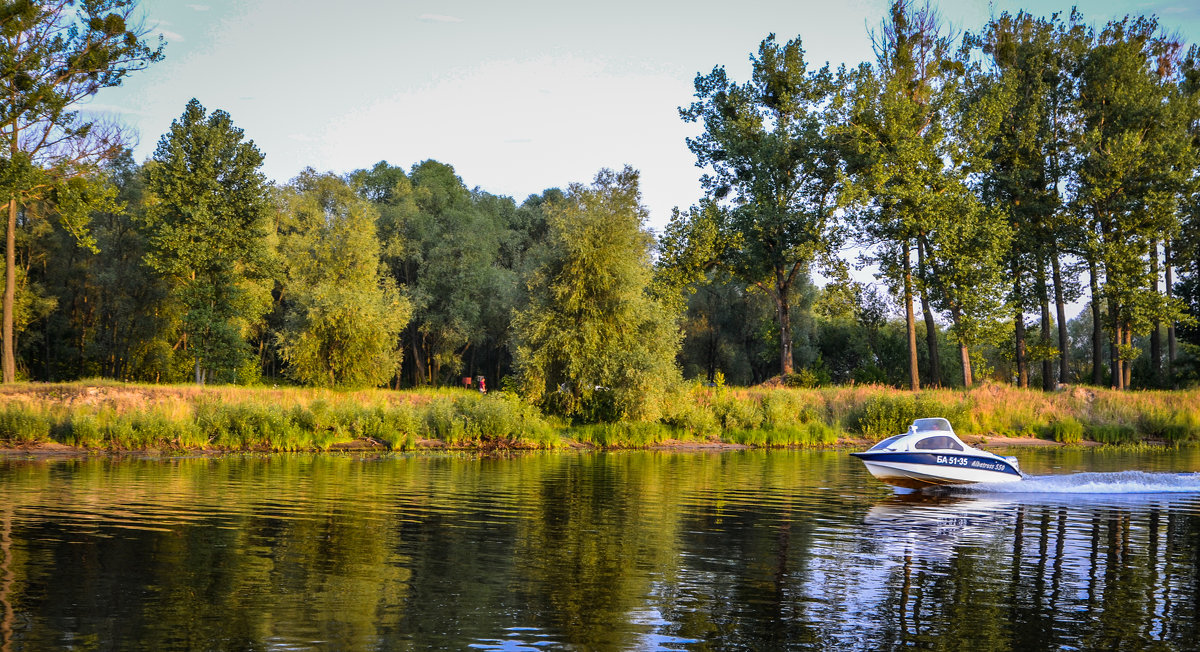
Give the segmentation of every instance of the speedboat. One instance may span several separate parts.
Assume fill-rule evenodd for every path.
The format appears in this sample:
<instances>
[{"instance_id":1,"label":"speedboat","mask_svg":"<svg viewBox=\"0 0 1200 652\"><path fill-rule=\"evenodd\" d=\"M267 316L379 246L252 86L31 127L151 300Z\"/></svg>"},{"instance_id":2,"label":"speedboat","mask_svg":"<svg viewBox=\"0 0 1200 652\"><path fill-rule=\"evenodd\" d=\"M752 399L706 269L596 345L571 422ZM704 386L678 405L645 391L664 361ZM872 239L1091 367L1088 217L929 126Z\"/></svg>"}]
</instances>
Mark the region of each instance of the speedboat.
<instances>
[{"instance_id":1,"label":"speedboat","mask_svg":"<svg viewBox=\"0 0 1200 652\"><path fill-rule=\"evenodd\" d=\"M907 432L884 439L868 450L850 454L862 460L870 473L883 482L896 486L916 489L936 485L1015 482L1023 479L1017 459L1010 456L1001 456L969 446L961 441L954 432L948 420L941 418L921 418L914 421Z\"/></svg>"}]
</instances>

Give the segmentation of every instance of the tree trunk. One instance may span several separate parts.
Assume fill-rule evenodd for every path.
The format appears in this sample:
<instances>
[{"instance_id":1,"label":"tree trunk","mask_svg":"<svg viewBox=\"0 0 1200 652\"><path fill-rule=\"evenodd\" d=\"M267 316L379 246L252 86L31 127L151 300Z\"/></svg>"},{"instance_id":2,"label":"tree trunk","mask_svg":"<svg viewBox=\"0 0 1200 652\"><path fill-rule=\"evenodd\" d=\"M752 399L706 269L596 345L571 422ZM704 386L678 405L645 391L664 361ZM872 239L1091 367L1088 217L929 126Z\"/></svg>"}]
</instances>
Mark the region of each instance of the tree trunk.
<instances>
[{"instance_id":1,"label":"tree trunk","mask_svg":"<svg viewBox=\"0 0 1200 652\"><path fill-rule=\"evenodd\" d=\"M1055 297L1059 350L1059 382L1069 382L1073 380L1070 373L1069 356L1069 342L1065 309L1064 292L1060 261L1057 249L1052 252L1052 269Z\"/></svg>"},{"instance_id":2,"label":"tree trunk","mask_svg":"<svg viewBox=\"0 0 1200 652\"><path fill-rule=\"evenodd\" d=\"M1122 359L1122 371L1123 375L1122 382L1122 387L1128 390L1131 386L1131 373L1133 364L1133 360L1129 359ZM1132 346L1132 333L1131 324L1127 322L1122 325L1123 341L1127 351Z\"/></svg>"},{"instance_id":3,"label":"tree trunk","mask_svg":"<svg viewBox=\"0 0 1200 652\"><path fill-rule=\"evenodd\" d=\"M904 277L904 299L906 314L907 338L909 353L910 390L919 391L919 376L913 300L912 269L909 243L906 239L902 244L903 248L902 258Z\"/></svg>"},{"instance_id":4,"label":"tree trunk","mask_svg":"<svg viewBox=\"0 0 1200 652\"><path fill-rule=\"evenodd\" d=\"M1173 364L1176 357L1176 342L1175 323L1172 319L1167 326L1167 378L1173 387L1175 383ZM1170 300L1173 292L1173 264L1171 243L1168 239L1164 244L1165 290L1165 296Z\"/></svg>"},{"instance_id":5,"label":"tree trunk","mask_svg":"<svg viewBox=\"0 0 1200 652\"><path fill-rule=\"evenodd\" d=\"M959 345L964 386L969 389L973 384L973 376L970 359L969 348L959 340ZM956 329L959 327L960 317L960 310L956 307L952 309L952 316Z\"/></svg>"},{"instance_id":6,"label":"tree trunk","mask_svg":"<svg viewBox=\"0 0 1200 652\"><path fill-rule=\"evenodd\" d=\"M1152 331L1150 335L1150 364L1151 382L1156 387L1163 387L1161 364L1161 321L1156 313L1152 326ZM1159 262L1158 241L1152 239L1150 252L1152 292L1156 295L1159 291Z\"/></svg>"},{"instance_id":7,"label":"tree trunk","mask_svg":"<svg viewBox=\"0 0 1200 652\"><path fill-rule=\"evenodd\" d=\"M920 294L922 310L926 329L926 338L929 362L929 386L936 387L941 387L940 366L940 358L938 348L938 333L928 298L928 290L923 287ZM924 235L918 241L918 277L925 279L925 256Z\"/></svg>"},{"instance_id":8,"label":"tree trunk","mask_svg":"<svg viewBox=\"0 0 1200 652\"><path fill-rule=\"evenodd\" d=\"M1026 335L1024 321L1022 311L1018 308L1014 319L1016 346L1017 384L1019 388L1027 388L1029 380L1028 375L1028 369Z\"/></svg>"},{"instance_id":9,"label":"tree trunk","mask_svg":"<svg viewBox=\"0 0 1200 652\"><path fill-rule=\"evenodd\" d=\"M14 312L16 284L15 261L15 235L17 219L17 201L14 196L8 203L8 218L6 234L6 282L3 303L3 324L2 328L3 342L2 367L2 382L6 384L15 382Z\"/></svg>"},{"instance_id":10,"label":"tree trunk","mask_svg":"<svg viewBox=\"0 0 1200 652\"><path fill-rule=\"evenodd\" d=\"M1124 389L1123 357L1120 350L1123 340L1121 324L1119 317L1119 310L1114 306L1110 306L1110 311L1112 314L1112 324L1113 330L1111 342L1112 356L1111 362L1112 386L1115 389L1120 390Z\"/></svg>"},{"instance_id":11,"label":"tree trunk","mask_svg":"<svg viewBox=\"0 0 1200 652\"><path fill-rule=\"evenodd\" d=\"M777 271L776 293L777 320L780 330L780 338L781 374L785 376L794 373L790 320L790 306L788 302L788 284L783 281L782 273Z\"/></svg>"},{"instance_id":12,"label":"tree trunk","mask_svg":"<svg viewBox=\"0 0 1200 652\"><path fill-rule=\"evenodd\" d=\"M1051 323L1049 303L1049 294L1044 263L1039 262L1038 266L1037 283L1041 313L1041 323L1039 339L1040 348L1044 353L1051 347ZM1047 356L1042 358L1042 385L1043 391L1054 391L1057 387L1057 380L1055 376L1055 367L1053 359Z\"/></svg>"},{"instance_id":13,"label":"tree trunk","mask_svg":"<svg viewBox=\"0 0 1200 652\"><path fill-rule=\"evenodd\" d=\"M1089 261L1089 279L1091 298L1093 322L1092 344L1093 366L1093 385L1103 385L1103 329L1097 265L1095 261Z\"/></svg>"},{"instance_id":14,"label":"tree trunk","mask_svg":"<svg viewBox=\"0 0 1200 652\"><path fill-rule=\"evenodd\" d=\"M419 341L418 332L415 326L409 325L410 342L413 354L412 358L413 360L415 386L420 386L425 384L425 378L426 374L425 369L424 360Z\"/></svg>"},{"instance_id":15,"label":"tree trunk","mask_svg":"<svg viewBox=\"0 0 1200 652\"><path fill-rule=\"evenodd\" d=\"M1028 367L1026 333L1021 302L1020 270L1015 257L1012 264L1013 284L1013 295L1016 308L1014 319L1014 330L1016 351L1017 379L1017 385L1021 388L1028 388Z\"/></svg>"}]
</instances>

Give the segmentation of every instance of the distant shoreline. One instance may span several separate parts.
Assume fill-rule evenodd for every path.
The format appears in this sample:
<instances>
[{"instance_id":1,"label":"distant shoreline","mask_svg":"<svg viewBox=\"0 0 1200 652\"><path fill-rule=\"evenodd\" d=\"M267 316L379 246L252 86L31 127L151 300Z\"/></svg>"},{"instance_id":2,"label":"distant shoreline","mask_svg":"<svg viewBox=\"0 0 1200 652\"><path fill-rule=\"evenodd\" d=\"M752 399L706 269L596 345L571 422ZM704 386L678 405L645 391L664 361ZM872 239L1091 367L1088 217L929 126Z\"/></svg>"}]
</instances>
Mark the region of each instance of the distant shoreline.
<instances>
[{"instance_id":1,"label":"distant shoreline","mask_svg":"<svg viewBox=\"0 0 1200 652\"><path fill-rule=\"evenodd\" d=\"M185 456L216 457L254 453L280 453L285 451L230 449L99 449L68 445L55 442L38 442L14 445L0 444L0 459L63 459L101 457L167 458ZM875 442L860 438L846 438L834 444L821 446L803 445L779 447L759 447L743 444L714 441L693 441L669 440L642 447L614 447L604 448L567 440L561 449L588 452L617 451L648 451L708 453L753 450L822 450L847 451L864 449ZM483 455L500 452L550 452L549 449L481 447L451 447L438 440L419 441L415 448L405 451L394 451L377 442L365 440L353 440L335 444L324 450L313 449L287 452L315 454L392 453L429 453L450 452L473 453ZM963 440L972 445L988 449L1010 449L1081 447L1090 448L1102 446L1099 442L1085 441L1074 444L1067 444L1031 437L993 437L965 436ZM1157 445L1167 446L1167 442L1148 442Z\"/></svg>"}]
</instances>

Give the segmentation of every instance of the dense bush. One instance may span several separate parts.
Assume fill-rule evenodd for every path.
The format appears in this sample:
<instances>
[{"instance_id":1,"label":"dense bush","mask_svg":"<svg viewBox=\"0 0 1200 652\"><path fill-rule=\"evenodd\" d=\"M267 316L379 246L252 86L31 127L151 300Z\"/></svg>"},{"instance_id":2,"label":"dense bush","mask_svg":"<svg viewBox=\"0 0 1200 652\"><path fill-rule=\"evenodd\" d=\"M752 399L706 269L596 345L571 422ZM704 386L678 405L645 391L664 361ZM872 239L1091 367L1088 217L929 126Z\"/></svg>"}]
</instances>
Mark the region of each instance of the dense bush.
<instances>
[{"instance_id":1,"label":"dense bush","mask_svg":"<svg viewBox=\"0 0 1200 652\"><path fill-rule=\"evenodd\" d=\"M1122 444L1133 443L1141 439L1136 429L1131 426L1123 424L1093 424L1088 430L1088 435L1091 440L1105 444Z\"/></svg>"},{"instance_id":2,"label":"dense bush","mask_svg":"<svg viewBox=\"0 0 1200 652\"><path fill-rule=\"evenodd\" d=\"M913 394L889 393L869 398L851 413L851 430L873 439L876 439L905 432L916 418L936 417L946 418L960 435L972 431L961 402L923 394Z\"/></svg>"},{"instance_id":3,"label":"dense bush","mask_svg":"<svg viewBox=\"0 0 1200 652\"><path fill-rule=\"evenodd\" d=\"M1066 417L1057 419L1050 424L1050 429L1055 441L1062 443L1079 443L1082 439L1084 431L1084 427L1082 423L1073 417Z\"/></svg>"},{"instance_id":4,"label":"dense bush","mask_svg":"<svg viewBox=\"0 0 1200 652\"><path fill-rule=\"evenodd\" d=\"M10 403L0 410L0 440L10 444L24 444L41 442L49 440L52 422L48 415L43 412L20 403Z\"/></svg>"}]
</instances>

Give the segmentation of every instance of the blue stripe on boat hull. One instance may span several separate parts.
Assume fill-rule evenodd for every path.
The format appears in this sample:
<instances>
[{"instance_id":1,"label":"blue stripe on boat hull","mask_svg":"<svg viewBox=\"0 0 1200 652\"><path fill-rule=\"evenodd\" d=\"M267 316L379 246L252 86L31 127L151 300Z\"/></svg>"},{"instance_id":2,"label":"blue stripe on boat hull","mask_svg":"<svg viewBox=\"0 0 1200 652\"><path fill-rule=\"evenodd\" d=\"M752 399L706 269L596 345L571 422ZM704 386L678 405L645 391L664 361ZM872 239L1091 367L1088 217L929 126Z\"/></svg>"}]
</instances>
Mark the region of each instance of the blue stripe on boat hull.
<instances>
[{"instance_id":1,"label":"blue stripe on boat hull","mask_svg":"<svg viewBox=\"0 0 1200 652\"><path fill-rule=\"evenodd\" d=\"M850 453L865 462L890 463L901 463L901 465L919 465L931 467L928 474L937 474L937 467L973 470L1011 475L1015 478L1021 478L1021 472L1006 460L998 460L993 457L984 457L961 453L915 453L908 451L901 453L885 450L867 450L862 453Z\"/></svg>"}]
</instances>

